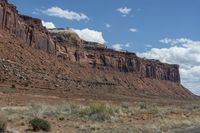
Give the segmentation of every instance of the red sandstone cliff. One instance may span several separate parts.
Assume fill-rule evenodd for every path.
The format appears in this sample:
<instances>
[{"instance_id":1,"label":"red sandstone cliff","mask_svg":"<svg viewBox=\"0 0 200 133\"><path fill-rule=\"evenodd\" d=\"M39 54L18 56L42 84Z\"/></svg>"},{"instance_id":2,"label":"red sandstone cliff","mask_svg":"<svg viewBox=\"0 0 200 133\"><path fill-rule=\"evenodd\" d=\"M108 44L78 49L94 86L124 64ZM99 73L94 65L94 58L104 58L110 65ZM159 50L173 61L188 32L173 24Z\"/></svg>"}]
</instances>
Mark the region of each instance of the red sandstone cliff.
<instances>
[{"instance_id":1,"label":"red sandstone cliff","mask_svg":"<svg viewBox=\"0 0 200 133\"><path fill-rule=\"evenodd\" d=\"M0 3L0 29L2 29L8 32L17 35L15 36L20 38L25 42L26 42L28 46L39 49L41 49L47 52L51 53L55 53L55 45L51 38L47 29L42 26L41 20L34 18L28 17L30 16L19 15L17 10L15 6L11 4L8 4L7 0L1 0Z\"/></svg>"},{"instance_id":2,"label":"red sandstone cliff","mask_svg":"<svg viewBox=\"0 0 200 133\"><path fill-rule=\"evenodd\" d=\"M51 35L60 47L63 47L63 50L58 50L57 53L60 56L65 59L67 59L84 65L88 65L94 69L102 69L106 70L123 72L127 73L138 74L144 77L157 79L160 80L166 80L174 82L180 83L179 66L177 65L171 65L162 63L156 60L148 60L137 57L136 54L127 52L123 52L115 51L114 50L103 47L103 45L90 42L91 44L89 45L84 41L81 40L76 33L72 33L74 32L70 30L55 30L53 33L51 29Z\"/></svg>"},{"instance_id":3,"label":"red sandstone cliff","mask_svg":"<svg viewBox=\"0 0 200 133\"><path fill-rule=\"evenodd\" d=\"M42 26L41 20L22 15L19 15L17 11L15 6L8 4L6 0L2 0L4 1L0 1L0 22L1 26L0 28L6 30L7 32L15 34L16 36L20 38L27 43L27 45L34 48L43 50L50 53L56 53L56 48L56 44L61 46L57 46L59 49L64 49L63 53L64 53L69 60L75 61L81 63L81 64L92 65L93 68L103 69L116 70L123 72L138 73L145 77L158 79L161 80L168 80L180 83L179 69L178 65L170 65L161 63L158 61L150 60L146 60L139 58L133 53L119 52L104 48L105 47L93 47L98 45L96 44L85 45L89 42L85 42L77 36L63 36L66 34L55 33L51 35L54 37L54 43L47 29ZM61 50L57 52L58 56ZM61 40L59 38L65 38Z\"/></svg>"},{"instance_id":4,"label":"red sandstone cliff","mask_svg":"<svg viewBox=\"0 0 200 133\"><path fill-rule=\"evenodd\" d=\"M70 30L62 30L62 32L58 30L51 30L50 32L41 24L41 20L18 14L15 6L8 4L7 0L0 0L0 37L1 41L0 54L0 83L7 81L8 83L15 82L21 85L28 82L32 88L34 88L39 91L39 88L47 88L47 90L54 90L54 94L62 94L66 95L70 92L83 95L84 94L95 93L102 94L106 93L127 95L131 96L135 95L142 96L154 96L177 97L192 98L193 94L183 87L182 87L180 83L179 66L167 64L154 60L148 60L137 57L134 53L124 52L120 52L105 48L103 44L94 43L85 41L79 38L77 34ZM18 66L11 64L9 60L14 61L12 62L23 64ZM11 72L4 69L6 65ZM17 68L24 71L15 72ZM16 46L17 43L20 47ZM46 52L45 55L42 51Z\"/></svg>"}]
</instances>

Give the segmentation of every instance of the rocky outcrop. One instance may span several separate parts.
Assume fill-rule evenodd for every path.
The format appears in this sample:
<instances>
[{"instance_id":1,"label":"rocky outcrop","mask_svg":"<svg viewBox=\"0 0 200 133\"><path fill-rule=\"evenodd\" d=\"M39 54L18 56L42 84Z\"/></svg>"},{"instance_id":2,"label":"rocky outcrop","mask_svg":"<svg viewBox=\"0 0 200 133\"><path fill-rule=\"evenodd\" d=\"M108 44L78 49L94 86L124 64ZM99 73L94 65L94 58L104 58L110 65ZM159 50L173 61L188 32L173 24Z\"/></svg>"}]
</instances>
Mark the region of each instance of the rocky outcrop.
<instances>
[{"instance_id":1,"label":"rocky outcrop","mask_svg":"<svg viewBox=\"0 0 200 133\"><path fill-rule=\"evenodd\" d=\"M179 66L177 65L173 65L165 64L155 60L148 60L137 57L136 55L132 53L122 52L118 52L106 49L103 49L98 52L99 50L94 49L92 53L94 53L94 51L98 51L96 52L95 53L95 61L97 65L96 66L101 68L102 67L108 67L108 68L117 70L121 72L127 72L135 74L138 74L143 77L152 78L160 80L166 80L175 82L180 83Z\"/></svg>"},{"instance_id":2,"label":"rocky outcrop","mask_svg":"<svg viewBox=\"0 0 200 133\"><path fill-rule=\"evenodd\" d=\"M137 57L136 55L132 53L122 52L117 52L112 50L106 49L102 49L100 50L96 48L96 49L89 50L91 51L86 53L85 52L88 63L92 62L93 67L101 69L107 69L111 70L113 69L122 72L137 74L138 74L143 77L152 78L160 80L167 80L175 82L180 83L179 66L177 65L173 65L165 64L155 60L148 60Z\"/></svg>"},{"instance_id":3,"label":"rocky outcrop","mask_svg":"<svg viewBox=\"0 0 200 133\"><path fill-rule=\"evenodd\" d=\"M39 49L43 50L49 53L55 53L55 45L51 38L47 29L42 26L41 20L34 18L18 14L18 11L17 11L15 6L11 4L8 4L7 0L1 0L0 3L0 29L2 29L8 32L13 34L17 37L21 38L24 42L26 42L28 46Z\"/></svg>"},{"instance_id":4,"label":"rocky outcrop","mask_svg":"<svg viewBox=\"0 0 200 133\"><path fill-rule=\"evenodd\" d=\"M72 30L68 28L69 29L60 28L57 28L53 29L49 29L49 31L51 35L55 42L57 42L63 46L66 47L90 47L97 48L95 47L101 48L105 48L105 46L106 45L95 42L92 42L86 41L80 38L77 33L76 33Z\"/></svg>"},{"instance_id":5,"label":"rocky outcrop","mask_svg":"<svg viewBox=\"0 0 200 133\"><path fill-rule=\"evenodd\" d=\"M107 70L112 71L116 71L128 73L137 74L140 76L150 78L161 80L166 80L175 82L180 83L179 66L177 65L171 65L162 63L156 60L148 60L137 57L134 53L115 51L111 49L106 48L103 44L93 43L95 42L86 43L86 41L80 39L76 33L71 30L65 30L61 29L63 30L58 30L50 31L51 33L52 38L53 36L55 42L57 42L57 48L58 46L57 53L58 57L65 59L82 64L83 65L92 67L94 69Z\"/></svg>"},{"instance_id":6,"label":"rocky outcrop","mask_svg":"<svg viewBox=\"0 0 200 133\"><path fill-rule=\"evenodd\" d=\"M134 75L138 74L138 77L142 77L155 79L162 80L166 80L178 83L180 83L179 66L177 65L173 65L165 64L155 60L148 60L137 57L135 53L123 52L115 51L111 49L107 49L104 44L100 44L92 42L85 41L79 38L77 34L71 30L60 29L56 29L48 31L45 27L42 26L41 20L34 18L18 14L15 6L11 4L8 4L7 0L0 0L0 29L1 29L13 34L25 42L27 46L31 47L45 51L49 53L56 54L59 59L72 61L93 69L106 70L110 71L114 71L126 73L130 73Z\"/></svg>"}]
</instances>

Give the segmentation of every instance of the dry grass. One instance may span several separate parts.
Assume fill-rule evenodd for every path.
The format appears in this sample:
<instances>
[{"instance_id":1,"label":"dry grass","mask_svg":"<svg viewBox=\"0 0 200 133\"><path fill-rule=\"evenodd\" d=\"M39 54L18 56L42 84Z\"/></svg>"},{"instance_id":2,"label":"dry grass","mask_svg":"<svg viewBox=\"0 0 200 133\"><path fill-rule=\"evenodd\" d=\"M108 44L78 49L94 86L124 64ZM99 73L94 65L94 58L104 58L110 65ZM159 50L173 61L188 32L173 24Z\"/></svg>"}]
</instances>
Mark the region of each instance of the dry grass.
<instances>
[{"instance_id":1,"label":"dry grass","mask_svg":"<svg viewBox=\"0 0 200 133\"><path fill-rule=\"evenodd\" d=\"M104 103L99 103L99 102L86 105L74 103L64 102L59 103L61 104L52 105L45 103L36 103L25 106L21 106L1 107L0 110L4 113L9 116L7 120L11 123L14 123L23 117L23 121L26 126L29 120L36 117L48 119L56 119L58 123L63 122L68 126L73 128L78 129L79 133L85 133L83 132L92 133L113 133L117 132L121 133L125 132L128 133L134 131L134 133L143 133L162 132L166 132L173 129L179 129L194 126L200 125L200 107L198 103L177 106L173 105L168 106L164 106L148 103L123 103L120 105ZM84 121L84 124L81 122ZM78 123L82 123L81 125Z\"/></svg>"},{"instance_id":2,"label":"dry grass","mask_svg":"<svg viewBox=\"0 0 200 133\"><path fill-rule=\"evenodd\" d=\"M80 115L81 113L81 116L86 117L92 120L101 121L103 121L110 120L112 115L113 116L114 116L114 112L112 107L102 103L93 103L87 107L82 108L79 112Z\"/></svg>"}]
</instances>

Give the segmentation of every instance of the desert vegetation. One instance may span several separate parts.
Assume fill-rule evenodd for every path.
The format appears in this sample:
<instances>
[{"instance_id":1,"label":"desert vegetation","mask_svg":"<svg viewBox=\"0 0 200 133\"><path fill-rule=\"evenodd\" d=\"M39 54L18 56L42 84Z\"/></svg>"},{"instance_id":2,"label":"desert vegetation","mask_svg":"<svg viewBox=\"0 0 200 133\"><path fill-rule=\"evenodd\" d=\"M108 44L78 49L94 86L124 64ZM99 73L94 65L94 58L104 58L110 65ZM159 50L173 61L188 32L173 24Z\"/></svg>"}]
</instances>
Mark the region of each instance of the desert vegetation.
<instances>
[{"instance_id":1,"label":"desert vegetation","mask_svg":"<svg viewBox=\"0 0 200 133\"><path fill-rule=\"evenodd\" d=\"M198 103L177 106L173 105L160 105L151 103L139 102L131 103L127 102L123 102L119 104L100 102L98 101L94 102L95 101L85 104L74 102L62 102L59 104L37 103L35 102L31 104L22 106L1 106L0 110L2 115L0 115L0 132L18 129L19 126L23 131L34 132L42 131L49 132L53 132L57 131L62 133L64 130L68 130L74 133L113 133L117 132L122 133L122 132L131 133L140 133L147 132L145 133L160 132L167 132L171 130L190 127L191 126L196 126L200 125L200 107Z\"/></svg>"},{"instance_id":2,"label":"desert vegetation","mask_svg":"<svg viewBox=\"0 0 200 133\"><path fill-rule=\"evenodd\" d=\"M42 130L42 131L46 131L46 132L50 131L51 127L48 121L46 120L44 120L39 118L35 118L31 120L30 119L29 123L32 127L34 132L35 130L36 132Z\"/></svg>"},{"instance_id":3,"label":"desert vegetation","mask_svg":"<svg viewBox=\"0 0 200 133\"><path fill-rule=\"evenodd\" d=\"M113 117L114 115L114 113L113 108L107 105L100 103L94 103L92 104L88 105L90 106L85 107L82 109L81 109L79 113L81 114L81 116L85 117L85 116L90 119L93 120L99 121L103 121L110 120L112 115Z\"/></svg>"}]
</instances>

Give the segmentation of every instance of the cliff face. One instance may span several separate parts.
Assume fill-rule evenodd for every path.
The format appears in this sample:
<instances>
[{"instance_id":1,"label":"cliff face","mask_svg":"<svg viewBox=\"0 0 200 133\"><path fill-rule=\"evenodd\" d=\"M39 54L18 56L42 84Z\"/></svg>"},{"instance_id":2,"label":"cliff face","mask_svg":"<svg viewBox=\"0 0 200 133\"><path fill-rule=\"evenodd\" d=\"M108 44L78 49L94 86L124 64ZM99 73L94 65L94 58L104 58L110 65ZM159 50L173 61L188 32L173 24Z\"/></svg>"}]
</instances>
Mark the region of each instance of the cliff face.
<instances>
[{"instance_id":1,"label":"cliff face","mask_svg":"<svg viewBox=\"0 0 200 133\"><path fill-rule=\"evenodd\" d=\"M47 29L42 26L41 20L18 14L18 11L17 11L15 6L11 4L8 4L7 0L1 0L0 3L0 29L2 29L8 32L13 34L17 37L21 38L24 42L26 42L28 46L39 49L43 50L49 53L55 53L55 45L51 38Z\"/></svg>"},{"instance_id":2,"label":"cliff face","mask_svg":"<svg viewBox=\"0 0 200 133\"><path fill-rule=\"evenodd\" d=\"M166 80L174 82L180 83L179 66L177 65L173 65L165 64L155 60L148 60L137 57L134 53L124 52L115 51L111 49L105 48L103 44L94 43L90 42L90 44L89 44L82 40L74 33L70 30L61 31L57 30L58 31L54 32L51 31L51 35L57 43L59 48L57 49L57 53L58 57L92 67L94 69L107 70L112 71L116 71L135 74L138 74L143 77L151 78L161 80Z\"/></svg>"},{"instance_id":3,"label":"cliff face","mask_svg":"<svg viewBox=\"0 0 200 133\"><path fill-rule=\"evenodd\" d=\"M161 80L167 80L175 82L180 83L179 68L177 65L170 65L161 63L157 61L151 60L147 60L139 58L133 53L120 52L114 51L110 49L105 48L103 44L94 43L85 41L79 38L76 34L69 30L57 30L57 32L51 32L51 36L47 29L42 26L41 20L22 15L19 15L17 10L15 6L8 4L7 0L0 0L0 28L8 32L13 34L17 37L21 38L27 45L34 48L43 50L49 53L57 54L59 57L86 65L88 65L95 69L95 68L100 69L114 70L122 72L127 72L140 74L141 76ZM69 32L66 34L63 32Z\"/></svg>"},{"instance_id":4,"label":"cliff face","mask_svg":"<svg viewBox=\"0 0 200 133\"><path fill-rule=\"evenodd\" d=\"M130 97L150 97L190 98L194 98L194 95L180 84L179 66L162 63L156 60L148 60L137 57L134 53L114 51L114 50L106 48L104 44L95 43L82 40L73 30L57 29L48 31L45 27L42 26L41 20L18 14L16 7L8 3L7 0L1 0L0 3L0 83L8 86L14 83L23 91L26 91L32 94L33 93L48 95L56 95L65 97L70 95L87 98L91 96L97 97L96 96L108 99L112 97L125 96Z\"/></svg>"},{"instance_id":5,"label":"cliff face","mask_svg":"<svg viewBox=\"0 0 200 133\"><path fill-rule=\"evenodd\" d=\"M88 50L88 48L84 48L90 52L85 53L85 58L87 58L88 62L92 62L94 68L107 69L111 70L113 69L122 72L129 73L138 74L144 77L157 79L160 80L167 80L175 82L180 83L179 66L177 65L172 65L160 63L159 61L151 60L147 60L139 58L134 54L130 53L118 52L107 49L101 49L96 48Z\"/></svg>"}]
</instances>

